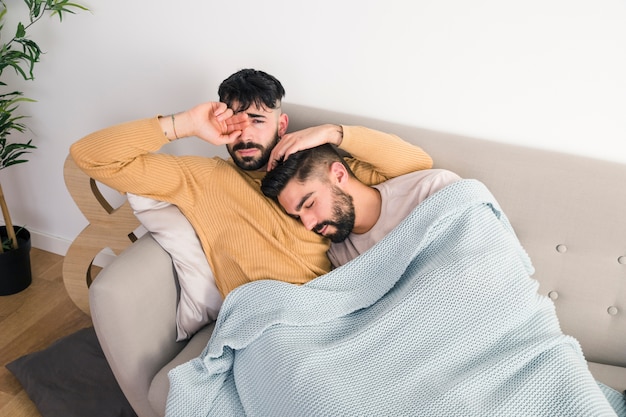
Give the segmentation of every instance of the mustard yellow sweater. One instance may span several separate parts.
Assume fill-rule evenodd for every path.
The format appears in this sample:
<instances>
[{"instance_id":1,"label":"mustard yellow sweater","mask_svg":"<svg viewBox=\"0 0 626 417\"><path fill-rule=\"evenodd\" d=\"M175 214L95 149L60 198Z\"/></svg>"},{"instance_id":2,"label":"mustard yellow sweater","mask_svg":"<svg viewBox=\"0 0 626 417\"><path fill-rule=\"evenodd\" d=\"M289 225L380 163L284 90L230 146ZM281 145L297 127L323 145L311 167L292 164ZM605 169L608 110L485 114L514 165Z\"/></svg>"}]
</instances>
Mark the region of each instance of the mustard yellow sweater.
<instances>
[{"instance_id":1,"label":"mustard yellow sweater","mask_svg":"<svg viewBox=\"0 0 626 417\"><path fill-rule=\"evenodd\" d=\"M126 123L104 129L91 134L72 145L70 151L77 164L91 177L123 193L129 192L172 203L178 206L196 230L214 274L218 288L224 297L236 287L255 280L272 279L301 284L329 271L331 266L326 254L330 241L306 229L297 221L286 215L279 206L262 194L259 186L265 172L240 170L232 161L217 157L177 156L155 152L168 142L156 117ZM342 148L354 157L346 159L356 175L366 184L375 184L415 170L431 168L432 160L423 150L395 136L361 127L343 126Z\"/></svg>"}]
</instances>

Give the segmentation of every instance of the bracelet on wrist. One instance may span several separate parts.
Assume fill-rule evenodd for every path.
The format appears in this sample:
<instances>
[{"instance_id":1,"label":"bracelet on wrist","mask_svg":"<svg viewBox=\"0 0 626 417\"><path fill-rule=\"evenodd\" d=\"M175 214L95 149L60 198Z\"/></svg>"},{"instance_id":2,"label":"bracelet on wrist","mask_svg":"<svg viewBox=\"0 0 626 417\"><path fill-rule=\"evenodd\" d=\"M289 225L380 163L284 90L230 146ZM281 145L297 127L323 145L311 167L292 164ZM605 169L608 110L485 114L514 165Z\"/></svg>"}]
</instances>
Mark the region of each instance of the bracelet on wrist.
<instances>
[{"instance_id":1,"label":"bracelet on wrist","mask_svg":"<svg viewBox=\"0 0 626 417\"><path fill-rule=\"evenodd\" d=\"M175 139L179 139L179 137L176 131L175 120L175 115L173 114L171 114L172 127L175 138Z\"/></svg>"}]
</instances>

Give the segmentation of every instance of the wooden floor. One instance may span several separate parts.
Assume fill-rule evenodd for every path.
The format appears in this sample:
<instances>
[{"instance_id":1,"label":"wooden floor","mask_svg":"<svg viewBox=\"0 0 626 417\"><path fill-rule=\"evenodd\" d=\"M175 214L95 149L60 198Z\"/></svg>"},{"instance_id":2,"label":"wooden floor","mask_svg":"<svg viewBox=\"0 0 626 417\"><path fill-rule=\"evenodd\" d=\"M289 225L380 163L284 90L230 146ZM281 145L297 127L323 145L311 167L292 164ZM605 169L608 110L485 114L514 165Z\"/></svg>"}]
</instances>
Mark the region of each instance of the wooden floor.
<instances>
[{"instance_id":1,"label":"wooden floor","mask_svg":"<svg viewBox=\"0 0 626 417\"><path fill-rule=\"evenodd\" d=\"M62 256L33 248L31 252L31 260L33 276L33 282L25 291L9 296L0 296L0 417L42 417L17 380L6 368L6 364L28 353L44 349L56 340L92 324L90 317L76 307L66 293L62 279Z\"/></svg>"}]
</instances>

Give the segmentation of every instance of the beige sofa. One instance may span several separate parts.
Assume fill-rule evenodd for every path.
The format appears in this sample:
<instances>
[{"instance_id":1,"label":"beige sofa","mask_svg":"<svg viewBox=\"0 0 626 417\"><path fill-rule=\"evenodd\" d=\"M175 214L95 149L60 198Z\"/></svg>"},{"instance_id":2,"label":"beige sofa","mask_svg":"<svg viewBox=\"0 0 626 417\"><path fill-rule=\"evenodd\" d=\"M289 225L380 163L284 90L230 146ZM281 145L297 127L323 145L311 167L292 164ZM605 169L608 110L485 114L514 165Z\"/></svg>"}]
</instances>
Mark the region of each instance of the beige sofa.
<instances>
[{"instance_id":1,"label":"beige sofa","mask_svg":"<svg viewBox=\"0 0 626 417\"><path fill-rule=\"evenodd\" d=\"M553 300L564 332L578 338L593 374L601 382L622 391L626 389L626 214L626 165L470 138L287 104L284 109L290 114L291 130L327 122L362 125L393 133L421 146L434 157L436 167L450 169L465 178L475 178L484 182L496 197L507 214L536 269L535 277L540 283L540 292ZM145 235L129 247L98 275L89 288L89 306L99 340L123 391L140 417L163 416L168 388L167 370L198 355L210 337L212 325L205 327L187 343L177 342L175 320L177 287L171 259L150 235Z\"/></svg>"}]
</instances>

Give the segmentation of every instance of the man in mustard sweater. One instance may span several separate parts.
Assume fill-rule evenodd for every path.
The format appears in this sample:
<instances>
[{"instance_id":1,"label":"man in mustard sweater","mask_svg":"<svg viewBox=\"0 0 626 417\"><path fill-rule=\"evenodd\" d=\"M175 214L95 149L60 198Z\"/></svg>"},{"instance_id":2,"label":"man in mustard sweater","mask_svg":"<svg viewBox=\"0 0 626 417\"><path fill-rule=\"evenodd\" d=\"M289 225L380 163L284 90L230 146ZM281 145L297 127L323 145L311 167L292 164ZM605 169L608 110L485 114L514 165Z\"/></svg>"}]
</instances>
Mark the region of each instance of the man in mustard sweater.
<instances>
[{"instance_id":1,"label":"man in mustard sweater","mask_svg":"<svg viewBox=\"0 0 626 417\"><path fill-rule=\"evenodd\" d=\"M270 156L279 140L289 144L300 143L308 147L326 143L333 143L351 155L346 161L357 177L366 184L375 184L406 173L432 167L432 160L423 150L392 135L356 126L325 125L287 134L288 116L280 110L285 91L277 79L261 71L247 69L231 75L219 87L220 103L204 103L178 114L131 121L94 132L72 145L70 151L74 160L89 176L123 193L131 193L175 204L194 227L215 277L216 284L223 297L238 286L255 280L270 279L302 284L329 271L331 266L326 253L330 244L328 239L302 227L298 221L286 215L276 203L262 194L260 184L271 158L277 159L297 148L285 149ZM170 141L193 136L215 145L226 145L232 159L226 160L218 157L178 156L155 152Z\"/></svg>"}]
</instances>

